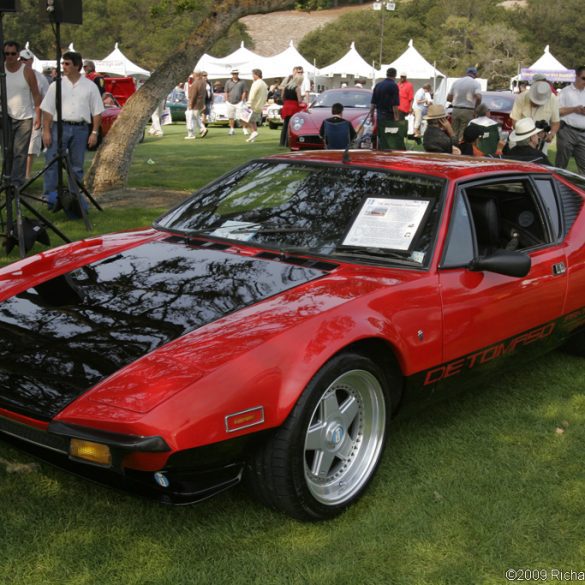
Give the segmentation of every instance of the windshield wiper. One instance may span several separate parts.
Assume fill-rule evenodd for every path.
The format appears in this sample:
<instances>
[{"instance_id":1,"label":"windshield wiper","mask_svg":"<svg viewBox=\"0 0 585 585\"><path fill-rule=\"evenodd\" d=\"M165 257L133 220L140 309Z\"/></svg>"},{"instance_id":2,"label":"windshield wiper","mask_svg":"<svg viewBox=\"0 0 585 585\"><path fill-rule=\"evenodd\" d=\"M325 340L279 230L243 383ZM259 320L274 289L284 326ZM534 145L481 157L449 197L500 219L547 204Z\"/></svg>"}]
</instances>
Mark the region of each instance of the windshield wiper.
<instances>
[{"instance_id":1,"label":"windshield wiper","mask_svg":"<svg viewBox=\"0 0 585 585\"><path fill-rule=\"evenodd\" d=\"M369 256L380 257L399 261L399 263L408 264L419 264L405 255L409 253L379 248L352 246L342 246L334 248L336 249L330 255L341 256L354 256L365 257Z\"/></svg>"},{"instance_id":2,"label":"windshield wiper","mask_svg":"<svg viewBox=\"0 0 585 585\"><path fill-rule=\"evenodd\" d=\"M296 226L279 226L271 224L256 223L251 225L239 227L239 228L230 229L230 233L262 233L266 234L275 233L287 233L306 232L310 230L306 227Z\"/></svg>"}]
</instances>

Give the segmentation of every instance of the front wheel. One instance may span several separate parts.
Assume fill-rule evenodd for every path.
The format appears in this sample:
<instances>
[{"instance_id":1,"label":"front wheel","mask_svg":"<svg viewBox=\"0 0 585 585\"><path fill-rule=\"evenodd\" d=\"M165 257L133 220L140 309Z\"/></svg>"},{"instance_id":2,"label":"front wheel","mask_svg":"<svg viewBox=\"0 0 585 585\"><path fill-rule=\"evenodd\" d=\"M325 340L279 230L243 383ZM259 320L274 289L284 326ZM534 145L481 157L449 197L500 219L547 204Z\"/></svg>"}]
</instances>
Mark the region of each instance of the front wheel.
<instances>
[{"instance_id":1,"label":"front wheel","mask_svg":"<svg viewBox=\"0 0 585 585\"><path fill-rule=\"evenodd\" d=\"M322 520L334 517L359 498L371 480L380 461L385 441L386 423L390 410L388 386L385 375L375 363L363 356L344 352L325 364L305 389L287 420L255 454L248 468L248 483L263 502L301 520Z\"/></svg>"}]
</instances>

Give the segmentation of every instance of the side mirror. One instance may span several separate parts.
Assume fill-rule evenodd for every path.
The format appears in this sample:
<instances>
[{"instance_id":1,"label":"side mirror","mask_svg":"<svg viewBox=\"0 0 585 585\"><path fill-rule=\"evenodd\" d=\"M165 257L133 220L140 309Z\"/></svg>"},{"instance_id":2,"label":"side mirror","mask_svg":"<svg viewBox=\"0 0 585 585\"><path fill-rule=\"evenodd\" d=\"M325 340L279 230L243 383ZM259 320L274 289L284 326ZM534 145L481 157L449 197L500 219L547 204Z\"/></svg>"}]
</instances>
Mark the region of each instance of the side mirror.
<instances>
[{"instance_id":1,"label":"side mirror","mask_svg":"<svg viewBox=\"0 0 585 585\"><path fill-rule=\"evenodd\" d=\"M472 271L486 271L514 277L523 277L527 275L531 268L531 257L518 251L499 250L488 256L476 258L469 263L468 269Z\"/></svg>"}]
</instances>

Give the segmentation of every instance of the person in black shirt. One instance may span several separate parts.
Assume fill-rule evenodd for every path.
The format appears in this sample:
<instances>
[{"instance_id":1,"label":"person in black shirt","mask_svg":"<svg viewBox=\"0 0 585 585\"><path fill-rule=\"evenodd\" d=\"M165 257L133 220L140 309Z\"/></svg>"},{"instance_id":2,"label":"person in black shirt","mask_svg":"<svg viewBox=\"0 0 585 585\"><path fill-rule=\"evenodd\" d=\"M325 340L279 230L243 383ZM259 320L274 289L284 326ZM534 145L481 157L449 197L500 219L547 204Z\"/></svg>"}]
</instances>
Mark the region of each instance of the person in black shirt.
<instances>
[{"instance_id":1,"label":"person in black shirt","mask_svg":"<svg viewBox=\"0 0 585 585\"><path fill-rule=\"evenodd\" d=\"M514 131L510 135L509 140L516 143L502 158L530 162L552 166L552 164L546 155L538 148L543 130L537 127L532 118L523 118L516 123Z\"/></svg>"},{"instance_id":2,"label":"person in black shirt","mask_svg":"<svg viewBox=\"0 0 585 585\"><path fill-rule=\"evenodd\" d=\"M373 120L373 113L376 112L378 133L378 144L383 143L385 130L387 122L390 122L399 120L399 112L398 108L400 103L399 88L395 81L396 73L396 68L388 68L386 74L386 79L376 84L372 94L370 110L370 115Z\"/></svg>"}]
</instances>

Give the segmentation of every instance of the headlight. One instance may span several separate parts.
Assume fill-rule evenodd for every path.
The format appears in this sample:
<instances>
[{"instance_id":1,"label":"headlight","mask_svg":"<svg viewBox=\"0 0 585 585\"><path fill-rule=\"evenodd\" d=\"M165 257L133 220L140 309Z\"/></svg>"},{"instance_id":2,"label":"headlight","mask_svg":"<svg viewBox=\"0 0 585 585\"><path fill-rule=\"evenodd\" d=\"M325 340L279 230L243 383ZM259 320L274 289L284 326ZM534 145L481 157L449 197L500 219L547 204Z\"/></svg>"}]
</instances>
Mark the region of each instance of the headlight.
<instances>
[{"instance_id":1,"label":"headlight","mask_svg":"<svg viewBox=\"0 0 585 585\"><path fill-rule=\"evenodd\" d=\"M298 132L303 126L305 122L305 118L299 117L294 116L291 122L293 129L294 130Z\"/></svg>"}]
</instances>

